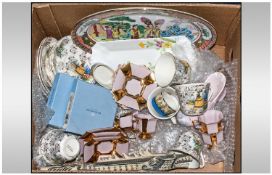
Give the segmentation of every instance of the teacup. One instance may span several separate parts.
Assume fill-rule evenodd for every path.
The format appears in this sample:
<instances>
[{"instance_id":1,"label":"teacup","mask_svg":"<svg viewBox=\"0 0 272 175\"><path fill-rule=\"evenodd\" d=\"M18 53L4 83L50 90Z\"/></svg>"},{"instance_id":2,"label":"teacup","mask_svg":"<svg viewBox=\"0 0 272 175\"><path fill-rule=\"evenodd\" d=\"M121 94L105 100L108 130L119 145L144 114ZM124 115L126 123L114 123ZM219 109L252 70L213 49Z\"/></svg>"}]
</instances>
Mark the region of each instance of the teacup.
<instances>
[{"instance_id":1,"label":"teacup","mask_svg":"<svg viewBox=\"0 0 272 175\"><path fill-rule=\"evenodd\" d=\"M172 118L176 115L179 110L180 107L178 98L176 93L174 89L170 87L164 88L158 87L152 91L149 96L147 102L147 106L150 113L156 118L164 120L167 119L172 119L173 122L176 123Z\"/></svg>"},{"instance_id":2,"label":"teacup","mask_svg":"<svg viewBox=\"0 0 272 175\"><path fill-rule=\"evenodd\" d=\"M180 106L181 104L181 110L183 114L190 116L195 116L203 114L206 110L208 106L208 100L209 88L210 84L208 83L194 83L192 84L177 85L175 86L174 87L176 91L179 96Z\"/></svg>"},{"instance_id":3,"label":"teacup","mask_svg":"<svg viewBox=\"0 0 272 175\"><path fill-rule=\"evenodd\" d=\"M66 133L65 134L62 130L56 129L54 129L45 134L40 140L39 153L44 159L48 164L52 165L61 164L70 161L74 160L78 155L80 150L80 146L78 141L76 137L73 135Z\"/></svg>"},{"instance_id":4,"label":"teacup","mask_svg":"<svg viewBox=\"0 0 272 175\"><path fill-rule=\"evenodd\" d=\"M171 53L167 52L166 52L159 57L156 63L154 71L155 77L157 84L161 87L165 87L170 85L174 85L187 83L190 79L191 69L189 64L184 60L180 60L175 58Z\"/></svg>"}]
</instances>

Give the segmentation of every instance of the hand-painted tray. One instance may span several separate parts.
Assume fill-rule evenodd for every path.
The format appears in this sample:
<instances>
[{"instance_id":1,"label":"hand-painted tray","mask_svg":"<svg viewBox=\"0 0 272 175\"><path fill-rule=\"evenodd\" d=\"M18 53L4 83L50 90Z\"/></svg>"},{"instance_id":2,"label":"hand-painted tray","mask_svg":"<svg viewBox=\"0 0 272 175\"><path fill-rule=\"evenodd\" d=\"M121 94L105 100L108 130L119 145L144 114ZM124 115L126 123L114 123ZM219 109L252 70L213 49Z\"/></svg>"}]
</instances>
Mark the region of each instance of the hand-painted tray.
<instances>
[{"instance_id":1,"label":"hand-painted tray","mask_svg":"<svg viewBox=\"0 0 272 175\"><path fill-rule=\"evenodd\" d=\"M180 36L182 35L187 37L198 47L202 49L208 49L212 47L216 40L216 32L213 26L209 22L202 18L192 14L175 10L158 8L124 8L120 9L115 9L99 12L86 17L79 21L72 32L72 38L77 45L86 51L91 52L91 48L96 42L105 41L150 38L168 37L175 36Z\"/></svg>"}]
</instances>

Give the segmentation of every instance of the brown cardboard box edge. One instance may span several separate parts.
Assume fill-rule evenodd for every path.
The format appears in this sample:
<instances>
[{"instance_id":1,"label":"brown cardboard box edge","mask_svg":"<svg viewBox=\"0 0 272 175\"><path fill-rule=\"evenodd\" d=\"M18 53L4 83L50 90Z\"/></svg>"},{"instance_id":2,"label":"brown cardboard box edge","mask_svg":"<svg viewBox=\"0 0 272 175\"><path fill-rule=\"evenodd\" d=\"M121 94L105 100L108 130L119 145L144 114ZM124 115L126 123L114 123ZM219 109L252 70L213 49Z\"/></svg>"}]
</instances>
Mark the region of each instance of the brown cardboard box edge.
<instances>
[{"instance_id":1,"label":"brown cardboard box edge","mask_svg":"<svg viewBox=\"0 0 272 175\"><path fill-rule=\"evenodd\" d=\"M215 26L218 37L216 44L212 49L217 55L226 61L230 61L234 58L241 60L241 43L240 39L241 35L240 19L240 15L241 6L238 4L222 4L200 3L32 3L32 68L34 71L35 67L36 51L42 39L47 36L51 36L58 39L65 35L69 35L73 27L77 21L86 16L96 12L114 8L131 7L154 7L174 9L195 14L204 18L211 22ZM241 124L240 107L240 82L239 80L238 85L236 116L236 121L235 125L236 129L235 148L234 172L241 172L240 157L241 152L240 148L241 132L240 128ZM210 165L202 169L196 170L178 170L178 172L223 172L223 163L218 163L220 164ZM34 123L32 126L32 142L34 139ZM33 163L32 168L35 172L36 167ZM237 75L240 81L240 69Z\"/></svg>"}]
</instances>

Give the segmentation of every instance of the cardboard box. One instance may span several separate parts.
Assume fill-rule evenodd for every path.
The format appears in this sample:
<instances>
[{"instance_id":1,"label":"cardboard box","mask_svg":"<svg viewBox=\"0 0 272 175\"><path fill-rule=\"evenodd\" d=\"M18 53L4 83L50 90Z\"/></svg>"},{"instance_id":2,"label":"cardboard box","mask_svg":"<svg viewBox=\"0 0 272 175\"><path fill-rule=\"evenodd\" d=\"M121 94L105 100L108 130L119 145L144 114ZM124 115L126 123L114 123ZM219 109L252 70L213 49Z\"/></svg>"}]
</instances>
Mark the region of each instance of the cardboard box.
<instances>
[{"instance_id":1,"label":"cardboard box","mask_svg":"<svg viewBox=\"0 0 272 175\"><path fill-rule=\"evenodd\" d=\"M200 16L204 18L213 24L217 32L218 37L215 45L212 49L218 56L228 62L238 58L240 64L241 52L241 5L237 3L236 4L208 3L32 3L32 69L35 70L36 53L38 46L44 37L51 36L59 39L64 36L70 35L71 31L76 23L78 21L82 18L96 12L114 8L135 7L158 7L178 10L191 13ZM234 172L241 172L240 162L241 156L240 144L241 138L240 93L240 67L239 65L238 76L238 86L236 114L236 126L235 151ZM174 172L223 172L223 162L213 165L207 165L204 169L190 170L184 169L178 170ZM32 168L33 172L39 172L34 164L32 164ZM32 123L32 133L34 133L34 123Z\"/></svg>"}]
</instances>

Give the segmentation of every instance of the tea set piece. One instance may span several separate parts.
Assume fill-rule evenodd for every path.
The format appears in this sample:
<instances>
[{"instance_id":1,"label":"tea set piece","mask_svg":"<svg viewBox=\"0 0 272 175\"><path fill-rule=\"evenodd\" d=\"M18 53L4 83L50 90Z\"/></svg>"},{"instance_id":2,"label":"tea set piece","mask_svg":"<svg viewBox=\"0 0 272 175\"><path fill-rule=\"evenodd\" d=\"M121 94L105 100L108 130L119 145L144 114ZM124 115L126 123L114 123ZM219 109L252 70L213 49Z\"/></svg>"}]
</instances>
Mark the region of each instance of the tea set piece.
<instances>
[{"instance_id":1,"label":"tea set piece","mask_svg":"<svg viewBox=\"0 0 272 175\"><path fill-rule=\"evenodd\" d=\"M154 38L140 39L124 40L120 40L104 42L99 42L95 44L92 48L92 64L100 63L104 64L108 66L114 70L118 69L119 64L129 63L127 62L132 63L136 65L143 65L153 67L161 53L170 52L171 48L179 37L171 37L167 38Z\"/></svg>"},{"instance_id":2,"label":"tea set piece","mask_svg":"<svg viewBox=\"0 0 272 175\"><path fill-rule=\"evenodd\" d=\"M79 143L77 139L74 135L62 132L64 130L54 129L44 135L40 140L39 153L44 159L47 163L51 165L62 164L73 160L78 156L80 151L80 147Z\"/></svg>"},{"instance_id":3,"label":"tea set piece","mask_svg":"<svg viewBox=\"0 0 272 175\"><path fill-rule=\"evenodd\" d=\"M156 129L157 119L152 116L151 114L145 112L141 112L135 111L137 112L128 113L128 114L118 118L116 121L119 128L124 129L136 132L140 132L138 135L139 138L144 140L149 139L153 136L150 135L156 131Z\"/></svg>"},{"instance_id":4,"label":"tea set piece","mask_svg":"<svg viewBox=\"0 0 272 175\"><path fill-rule=\"evenodd\" d=\"M208 83L191 83L193 84L188 84L178 85L174 86L175 90L176 90L178 95L179 95L179 99L182 113L189 116L195 116L203 114L207 109L208 105L208 100L209 88L210 84Z\"/></svg>"},{"instance_id":5,"label":"tea set piece","mask_svg":"<svg viewBox=\"0 0 272 175\"><path fill-rule=\"evenodd\" d=\"M201 32L201 36L200 40L199 40L195 43L196 47L199 47L201 49L206 49L211 48L214 44L216 40L216 33L214 28L213 27L211 28L206 25L203 23L199 21L196 21L192 23L194 24L199 28Z\"/></svg>"},{"instance_id":6,"label":"tea set piece","mask_svg":"<svg viewBox=\"0 0 272 175\"><path fill-rule=\"evenodd\" d=\"M118 155L120 156L125 153L128 153L128 150L129 144L127 135L122 131L120 129L114 128L104 128L100 129L91 131L87 131L84 135L80 137L81 153L81 155L83 155L84 162L96 162L99 158L100 156L107 155Z\"/></svg>"},{"instance_id":7,"label":"tea set piece","mask_svg":"<svg viewBox=\"0 0 272 175\"><path fill-rule=\"evenodd\" d=\"M178 112L176 117L179 124L183 126L189 127L193 127L197 129L199 128L199 124L198 117L200 116L188 116L184 114L180 111Z\"/></svg>"},{"instance_id":8,"label":"tea set piece","mask_svg":"<svg viewBox=\"0 0 272 175\"><path fill-rule=\"evenodd\" d=\"M69 35L60 39L57 44L55 51L54 66L56 72L67 73L72 76L75 76L80 77L85 80L89 80L91 77L91 67L90 60L91 54L84 51L75 45L70 35Z\"/></svg>"},{"instance_id":9,"label":"tea set piece","mask_svg":"<svg viewBox=\"0 0 272 175\"><path fill-rule=\"evenodd\" d=\"M212 47L216 40L216 32L213 26L206 20L198 16L175 10L158 8L145 8L138 7L132 8L113 9L101 12L85 17L76 24L72 32L72 37L77 46L80 47L86 51L92 53L93 47L96 43L120 40L139 40L145 38L155 38L177 36L185 36L198 47L202 49L208 49Z\"/></svg>"},{"instance_id":10,"label":"tea set piece","mask_svg":"<svg viewBox=\"0 0 272 175\"><path fill-rule=\"evenodd\" d=\"M157 84L161 87L165 87L169 85L171 82L175 74L176 67L175 63L175 59L173 55L169 53L163 53L158 59L155 66L154 73Z\"/></svg>"},{"instance_id":11,"label":"tea set piece","mask_svg":"<svg viewBox=\"0 0 272 175\"><path fill-rule=\"evenodd\" d=\"M188 168L200 168L204 167L205 163L202 153L203 146L203 142L200 135L197 133L193 131L189 131L182 133L178 140L173 147L172 151L178 150L188 155L192 156L195 161L189 164Z\"/></svg>"},{"instance_id":12,"label":"tea set piece","mask_svg":"<svg viewBox=\"0 0 272 175\"><path fill-rule=\"evenodd\" d=\"M223 140L223 124L222 122L223 118L223 114L221 111L215 110L207 110L203 115L199 116L199 121L201 126L200 131L201 131L204 142L206 144L212 147L213 146L219 143Z\"/></svg>"},{"instance_id":13,"label":"tea set piece","mask_svg":"<svg viewBox=\"0 0 272 175\"><path fill-rule=\"evenodd\" d=\"M158 59L155 66L154 73L157 84L161 87L172 86L172 85L181 84L187 83L190 80L191 70L190 66L187 61L183 60L179 60L175 58L176 57L169 52L166 52L161 55Z\"/></svg>"},{"instance_id":14,"label":"tea set piece","mask_svg":"<svg viewBox=\"0 0 272 175\"><path fill-rule=\"evenodd\" d=\"M212 109L217 102L223 99L226 94L226 90L225 88L226 82L226 78L223 73L219 72L212 73L214 74L209 75L205 82L210 84L210 89L208 99L208 109Z\"/></svg>"},{"instance_id":15,"label":"tea set piece","mask_svg":"<svg viewBox=\"0 0 272 175\"><path fill-rule=\"evenodd\" d=\"M140 65L136 65L132 63L127 63L129 64L121 65L120 67L117 71L117 72L113 81L113 85L112 92L116 102L120 104L136 110L141 110L145 108L146 108L146 97L148 96L152 89L156 87L155 81L153 77L152 73L146 66Z\"/></svg>"},{"instance_id":16,"label":"tea set piece","mask_svg":"<svg viewBox=\"0 0 272 175\"><path fill-rule=\"evenodd\" d=\"M103 64L94 64L91 68L93 77L96 82L102 86L108 89L112 89L112 85L114 76L114 71L109 67Z\"/></svg>"},{"instance_id":17,"label":"tea set piece","mask_svg":"<svg viewBox=\"0 0 272 175\"><path fill-rule=\"evenodd\" d=\"M181 134L174 146L165 153L152 153L148 151L141 150L132 154L123 153L121 157L114 155L100 155L95 163L90 162L85 164L84 169L86 170L102 172L112 172L135 171L139 172L146 171L150 171L154 172L161 171L167 171L180 168L188 169L202 168L205 164L202 153L203 143L199 135L195 132L191 131L186 132Z\"/></svg>"},{"instance_id":18,"label":"tea set piece","mask_svg":"<svg viewBox=\"0 0 272 175\"><path fill-rule=\"evenodd\" d=\"M52 51L55 46L57 42L58 41L54 38L50 37L45 37L41 42L36 55L37 63L36 62L38 77L41 83L42 87L42 91L46 97L48 95L50 91L50 87L52 86L52 76L54 76L52 72L51 68L49 64L49 61L52 54Z\"/></svg>"},{"instance_id":19,"label":"tea set piece","mask_svg":"<svg viewBox=\"0 0 272 175\"><path fill-rule=\"evenodd\" d=\"M173 118L177 113L180 107L179 104L177 95L174 89L170 87L163 88L159 87L156 88L156 89L152 91L148 98L147 102L147 106L150 113L156 118L164 120ZM171 112L169 113L167 113L163 112L168 110L168 109L172 109L170 110ZM156 101L156 97L162 99ZM162 97L162 92L165 95L163 96ZM161 102L165 104L160 104Z\"/></svg>"}]
</instances>

